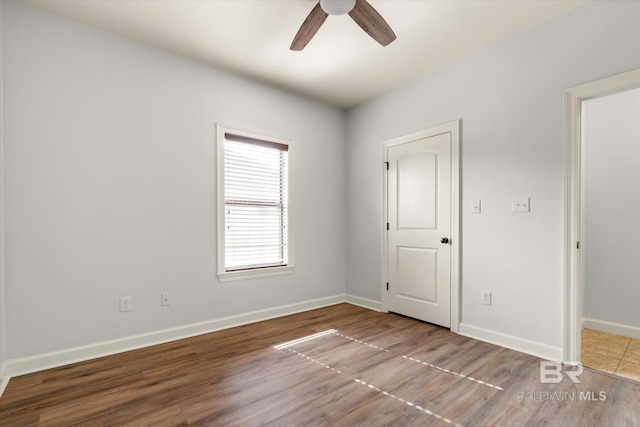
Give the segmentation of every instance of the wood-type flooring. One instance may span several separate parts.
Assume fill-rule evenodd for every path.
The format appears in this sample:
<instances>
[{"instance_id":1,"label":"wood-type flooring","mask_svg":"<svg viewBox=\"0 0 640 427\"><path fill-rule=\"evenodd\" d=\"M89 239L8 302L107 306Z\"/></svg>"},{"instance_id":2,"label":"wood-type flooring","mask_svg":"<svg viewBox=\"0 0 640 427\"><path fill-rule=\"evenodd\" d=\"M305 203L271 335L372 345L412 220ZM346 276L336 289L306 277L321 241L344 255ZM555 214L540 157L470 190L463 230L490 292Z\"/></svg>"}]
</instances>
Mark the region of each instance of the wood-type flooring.
<instances>
[{"instance_id":1,"label":"wood-type flooring","mask_svg":"<svg viewBox=\"0 0 640 427\"><path fill-rule=\"evenodd\" d=\"M549 371L542 383L540 376L541 359L461 336L439 327L397 315L380 313L348 304L328 307L26 375L11 379L0 401L0 426L404 426L564 426L640 426L640 383L585 369L576 384L562 371ZM320 334L306 341L290 342L313 334Z\"/></svg>"}]
</instances>

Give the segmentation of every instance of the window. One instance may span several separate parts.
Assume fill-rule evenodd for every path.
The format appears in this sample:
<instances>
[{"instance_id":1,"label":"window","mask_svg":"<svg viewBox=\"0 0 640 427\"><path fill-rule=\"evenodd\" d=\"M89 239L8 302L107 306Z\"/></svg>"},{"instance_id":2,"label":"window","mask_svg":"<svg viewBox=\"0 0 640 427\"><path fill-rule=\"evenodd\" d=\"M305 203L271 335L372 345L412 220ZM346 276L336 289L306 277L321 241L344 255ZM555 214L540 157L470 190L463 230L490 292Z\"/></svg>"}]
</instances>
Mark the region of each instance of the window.
<instances>
[{"instance_id":1,"label":"window","mask_svg":"<svg viewBox=\"0 0 640 427\"><path fill-rule=\"evenodd\" d=\"M271 138L267 138L218 126L217 134L218 180L218 276L221 281L236 280L290 273L293 269L292 235L291 170L293 151L292 143Z\"/></svg>"}]
</instances>

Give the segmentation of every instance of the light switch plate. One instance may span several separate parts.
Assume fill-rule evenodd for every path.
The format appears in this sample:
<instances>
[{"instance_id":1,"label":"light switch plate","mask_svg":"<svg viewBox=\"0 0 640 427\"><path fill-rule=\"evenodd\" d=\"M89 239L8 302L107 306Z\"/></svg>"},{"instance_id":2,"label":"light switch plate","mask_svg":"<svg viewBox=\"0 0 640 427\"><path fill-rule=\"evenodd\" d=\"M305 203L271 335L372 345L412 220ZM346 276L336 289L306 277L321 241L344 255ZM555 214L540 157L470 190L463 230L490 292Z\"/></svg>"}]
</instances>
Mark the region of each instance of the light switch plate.
<instances>
[{"instance_id":1,"label":"light switch plate","mask_svg":"<svg viewBox=\"0 0 640 427\"><path fill-rule=\"evenodd\" d=\"M120 312L124 312L131 311L132 307L132 301L131 296L128 296L124 297L120 297Z\"/></svg>"},{"instance_id":2,"label":"light switch plate","mask_svg":"<svg viewBox=\"0 0 640 427\"><path fill-rule=\"evenodd\" d=\"M489 291L484 290L482 291L481 292L481 304L486 305L491 305L491 292Z\"/></svg>"},{"instance_id":3,"label":"light switch plate","mask_svg":"<svg viewBox=\"0 0 640 427\"><path fill-rule=\"evenodd\" d=\"M513 197L512 200L512 212L517 213L525 213L530 212L530 201L529 197Z\"/></svg>"}]
</instances>

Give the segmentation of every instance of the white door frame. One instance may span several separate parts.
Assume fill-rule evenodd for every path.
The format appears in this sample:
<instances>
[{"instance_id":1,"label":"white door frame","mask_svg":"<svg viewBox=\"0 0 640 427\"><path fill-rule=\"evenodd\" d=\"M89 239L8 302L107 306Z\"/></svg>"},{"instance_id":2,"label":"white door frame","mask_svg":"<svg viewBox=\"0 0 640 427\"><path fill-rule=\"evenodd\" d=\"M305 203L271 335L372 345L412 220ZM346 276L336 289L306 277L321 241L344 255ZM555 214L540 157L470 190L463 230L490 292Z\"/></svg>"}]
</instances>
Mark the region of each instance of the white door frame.
<instances>
[{"instance_id":1,"label":"white door frame","mask_svg":"<svg viewBox=\"0 0 640 427\"><path fill-rule=\"evenodd\" d=\"M582 149L581 126L582 101L640 87L640 68L631 71L571 88L565 92L565 253L565 288L563 362L570 364L578 364L580 360L584 289L584 251L579 250L579 242L584 242L585 226L583 218L584 206L584 154Z\"/></svg>"},{"instance_id":2,"label":"white door frame","mask_svg":"<svg viewBox=\"0 0 640 427\"><path fill-rule=\"evenodd\" d=\"M383 141L382 169L383 179L383 200L382 251L381 312L388 312L388 294L387 290L388 276L388 236L387 231L388 213L387 168L388 157L387 155L389 147L444 133L451 132L451 162L451 234L450 238L451 246L451 314L450 331L459 332L460 306L460 250L461 246L460 229L460 172L459 168L460 158L460 120L455 120L409 134Z\"/></svg>"}]
</instances>

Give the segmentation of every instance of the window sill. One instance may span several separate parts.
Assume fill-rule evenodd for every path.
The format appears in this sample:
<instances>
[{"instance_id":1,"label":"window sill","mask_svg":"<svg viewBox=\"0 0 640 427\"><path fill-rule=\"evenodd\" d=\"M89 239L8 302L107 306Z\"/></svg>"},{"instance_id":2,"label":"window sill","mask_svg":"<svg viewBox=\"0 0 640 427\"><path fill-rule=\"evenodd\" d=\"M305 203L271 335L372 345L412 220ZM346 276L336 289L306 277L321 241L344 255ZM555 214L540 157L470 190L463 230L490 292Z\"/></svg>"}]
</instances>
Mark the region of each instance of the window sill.
<instances>
[{"instance_id":1,"label":"window sill","mask_svg":"<svg viewBox=\"0 0 640 427\"><path fill-rule=\"evenodd\" d=\"M295 269L295 265L286 265L288 266L276 267L272 267L261 269L247 270L243 270L227 272L220 272L216 274L221 282L227 282L245 280L290 274L292 274Z\"/></svg>"}]
</instances>

